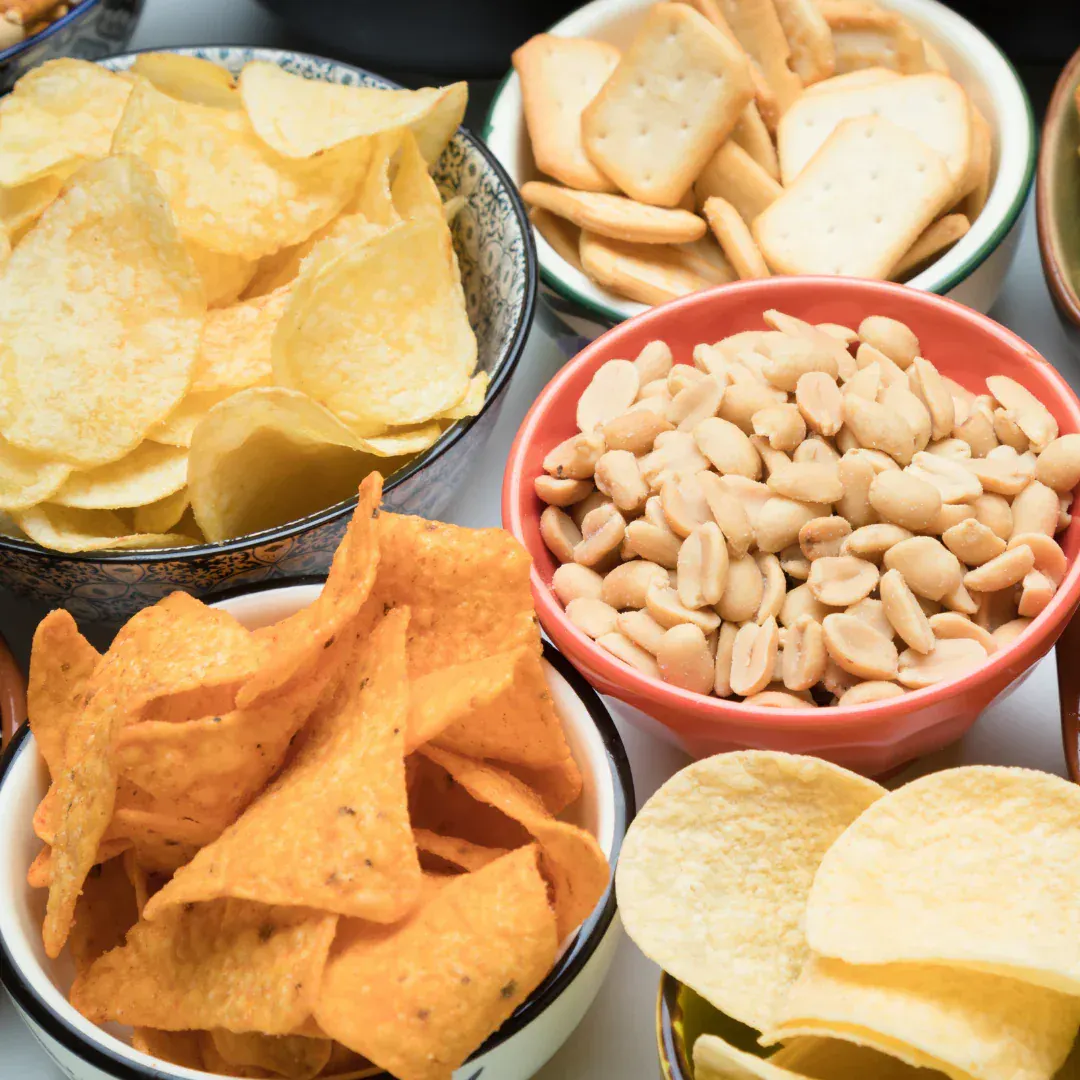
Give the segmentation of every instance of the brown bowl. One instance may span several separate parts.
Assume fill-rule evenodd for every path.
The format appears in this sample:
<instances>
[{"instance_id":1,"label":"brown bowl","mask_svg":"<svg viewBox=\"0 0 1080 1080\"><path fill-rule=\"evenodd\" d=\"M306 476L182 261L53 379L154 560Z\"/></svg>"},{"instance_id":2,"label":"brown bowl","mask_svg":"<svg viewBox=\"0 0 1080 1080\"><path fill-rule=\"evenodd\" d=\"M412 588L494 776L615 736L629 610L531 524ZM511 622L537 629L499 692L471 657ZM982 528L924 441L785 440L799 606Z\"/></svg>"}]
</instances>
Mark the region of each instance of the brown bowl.
<instances>
[{"instance_id":1,"label":"brown bowl","mask_svg":"<svg viewBox=\"0 0 1080 1080\"><path fill-rule=\"evenodd\" d=\"M15 731L25 721L27 713L26 702L26 684L22 672L13 657L2 635L0 635L0 750L4 747Z\"/></svg>"},{"instance_id":2,"label":"brown bowl","mask_svg":"<svg viewBox=\"0 0 1080 1080\"><path fill-rule=\"evenodd\" d=\"M1059 77L1044 121L1037 169L1036 200L1039 247L1046 280L1063 327L1076 348L1080 350L1080 154L1080 114L1076 95L1080 87L1080 50L1077 50Z\"/></svg>"}]
</instances>

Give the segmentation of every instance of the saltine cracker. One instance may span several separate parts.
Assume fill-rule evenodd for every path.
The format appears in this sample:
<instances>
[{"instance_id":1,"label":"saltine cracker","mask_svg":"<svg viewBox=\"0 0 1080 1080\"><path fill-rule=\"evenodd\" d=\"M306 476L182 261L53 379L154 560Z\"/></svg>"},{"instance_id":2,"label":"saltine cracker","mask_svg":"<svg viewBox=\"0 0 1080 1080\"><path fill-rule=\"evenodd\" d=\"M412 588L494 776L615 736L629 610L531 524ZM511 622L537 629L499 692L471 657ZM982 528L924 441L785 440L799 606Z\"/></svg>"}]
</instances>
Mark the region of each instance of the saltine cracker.
<instances>
[{"instance_id":1,"label":"saltine cracker","mask_svg":"<svg viewBox=\"0 0 1080 1080\"><path fill-rule=\"evenodd\" d=\"M730 140L723 144L702 171L695 184L695 194L699 205L703 205L709 197L719 197L732 204L748 224L784 193L783 189L741 146Z\"/></svg>"},{"instance_id":2,"label":"saltine cracker","mask_svg":"<svg viewBox=\"0 0 1080 1080\"><path fill-rule=\"evenodd\" d=\"M709 287L711 283L688 267L675 249L661 245L634 245L582 231L579 254L584 271L597 283L635 301L653 305Z\"/></svg>"}]
</instances>

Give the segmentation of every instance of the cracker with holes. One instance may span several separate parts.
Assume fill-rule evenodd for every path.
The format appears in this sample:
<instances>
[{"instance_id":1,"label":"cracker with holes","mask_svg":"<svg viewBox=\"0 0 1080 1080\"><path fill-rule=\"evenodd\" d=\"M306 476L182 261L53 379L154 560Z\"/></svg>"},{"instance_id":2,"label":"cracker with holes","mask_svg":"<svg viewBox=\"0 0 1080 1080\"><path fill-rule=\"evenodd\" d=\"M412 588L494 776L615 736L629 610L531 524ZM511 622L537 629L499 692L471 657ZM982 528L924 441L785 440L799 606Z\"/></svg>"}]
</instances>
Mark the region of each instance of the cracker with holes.
<instances>
[{"instance_id":1,"label":"cracker with holes","mask_svg":"<svg viewBox=\"0 0 1080 1080\"><path fill-rule=\"evenodd\" d=\"M702 172L695 184L695 193L698 203L703 205L708 198L719 197L731 203L748 224L782 194L783 188L741 147L730 139L718 150Z\"/></svg>"},{"instance_id":2,"label":"cracker with holes","mask_svg":"<svg viewBox=\"0 0 1080 1080\"><path fill-rule=\"evenodd\" d=\"M691 6L679 3L662 3L649 9L633 42L602 90L585 110L582 119L583 144L592 162L627 194L640 202L669 207L676 205L720 144L727 138L753 93L748 63L743 52Z\"/></svg>"},{"instance_id":3,"label":"cracker with holes","mask_svg":"<svg viewBox=\"0 0 1080 1080\"><path fill-rule=\"evenodd\" d=\"M620 52L615 46L605 42L540 34L535 36L514 52L512 59L520 80L526 124L538 169L576 189L605 192L614 191L616 186L588 159L581 141L581 113L603 86L619 62Z\"/></svg>"},{"instance_id":4,"label":"cracker with holes","mask_svg":"<svg viewBox=\"0 0 1080 1080\"><path fill-rule=\"evenodd\" d=\"M529 212L529 218L537 232L555 251L562 258L577 270L582 270L578 252L579 247L580 229L569 221L538 207L533 207Z\"/></svg>"},{"instance_id":5,"label":"cracker with holes","mask_svg":"<svg viewBox=\"0 0 1080 1080\"><path fill-rule=\"evenodd\" d=\"M640 243L677 243L695 241L705 235L707 225L699 216L682 209L668 209L637 202L620 195L576 191L546 183L533 181L522 185L521 194L527 204L550 211L593 233L615 239Z\"/></svg>"},{"instance_id":6,"label":"cracker with holes","mask_svg":"<svg viewBox=\"0 0 1080 1080\"><path fill-rule=\"evenodd\" d=\"M641 245L622 242L582 231L579 254L584 271L597 282L633 300L646 304L654 305L710 287L712 283L690 266L677 249L662 245Z\"/></svg>"},{"instance_id":7,"label":"cracker with holes","mask_svg":"<svg viewBox=\"0 0 1080 1080\"><path fill-rule=\"evenodd\" d=\"M972 124L970 103L962 87L950 77L936 73L927 73L826 95L808 96L796 103L783 118L778 129L778 150L783 184L790 185L840 123L856 116L876 115L910 131L944 160L959 198L966 193L962 189L969 170L972 146Z\"/></svg>"},{"instance_id":8,"label":"cracker with holes","mask_svg":"<svg viewBox=\"0 0 1080 1080\"><path fill-rule=\"evenodd\" d=\"M911 132L880 117L865 116L845 121L836 128L793 184L753 222L753 235L772 271L787 274L836 274L885 279L923 231L949 203L956 186L942 158Z\"/></svg>"},{"instance_id":9,"label":"cracker with holes","mask_svg":"<svg viewBox=\"0 0 1080 1080\"><path fill-rule=\"evenodd\" d=\"M769 277L769 270L744 220L733 206L721 198L713 197L705 201L704 210L709 225L721 248L740 278L744 280Z\"/></svg>"},{"instance_id":10,"label":"cracker with holes","mask_svg":"<svg viewBox=\"0 0 1080 1080\"><path fill-rule=\"evenodd\" d=\"M835 57L831 31L819 9L815 0L774 0L776 12L790 49L789 65L806 87L833 76L835 68Z\"/></svg>"},{"instance_id":11,"label":"cracker with holes","mask_svg":"<svg viewBox=\"0 0 1080 1080\"><path fill-rule=\"evenodd\" d=\"M883 66L905 74L919 73L928 69L925 42L915 29L897 13L864 0L817 0L817 5L832 33L836 74L842 74L874 66Z\"/></svg>"}]
</instances>

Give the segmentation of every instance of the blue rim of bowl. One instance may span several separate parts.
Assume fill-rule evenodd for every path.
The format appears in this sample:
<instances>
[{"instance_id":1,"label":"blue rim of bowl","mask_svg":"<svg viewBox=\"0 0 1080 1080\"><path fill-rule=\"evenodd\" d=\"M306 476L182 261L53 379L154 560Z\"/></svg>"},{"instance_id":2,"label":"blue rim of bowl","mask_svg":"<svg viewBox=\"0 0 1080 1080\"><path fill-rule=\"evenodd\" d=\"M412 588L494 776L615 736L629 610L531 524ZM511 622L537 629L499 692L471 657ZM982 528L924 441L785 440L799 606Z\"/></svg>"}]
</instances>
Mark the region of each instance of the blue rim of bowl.
<instances>
[{"instance_id":1,"label":"blue rim of bowl","mask_svg":"<svg viewBox=\"0 0 1080 1080\"><path fill-rule=\"evenodd\" d=\"M389 477L384 484L384 496L447 452L488 412L507 387L521 359L534 318L538 288L538 262L532 227L520 194L501 163L480 137L462 125L456 130L479 153L506 191L523 237L525 269L525 292L521 316L505 349L505 359L492 376L481 412L456 422L432 446ZM285 524L218 543L203 543L180 547L66 553L49 549L30 541L0 534L0 551L9 550L57 561L106 562L116 564L144 564L209 557L277 542L320 527L352 512L358 503L357 495L329 507ZM230 44L222 45L194 45L129 50L94 61L101 64L154 52L189 53L195 50L233 50L255 52L268 59L294 57L339 67L380 81L389 89L401 89L401 85L359 66L313 53L269 47Z\"/></svg>"},{"instance_id":2,"label":"blue rim of bowl","mask_svg":"<svg viewBox=\"0 0 1080 1080\"><path fill-rule=\"evenodd\" d=\"M546 1011L582 972L613 924L617 909L613 871L605 894L578 931L569 948L524 1004L472 1054L469 1060L494 1050ZM40 998L20 974L1 936L0 941L0 982L8 991L17 1005L54 1041L93 1067L118 1080L160 1080L170 1074L170 1070L139 1065L124 1058L108 1048L90 1042ZM614 869L629 825L637 809L632 771L622 739L612 718L596 691L551 643L543 641L543 657L562 676L585 707L603 743L613 783L615 817L610 865ZM306 576L269 585L228 589L207 598L209 603L290 587L325 583L325 577ZM28 746L29 724L24 722L0 757L0 786L23 747Z\"/></svg>"},{"instance_id":3,"label":"blue rim of bowl","mask_svg":"<svg viewBox=\"0 0 1080 1080\"><path fill-rule=\"evenodd\" d=\"M1012 75L1024 105L1028 143L1028 150L1023 179L1009 207L992 233L979 248L955 271L928 291L938 295L944 295L974 273L993 253L1016 223L1027 201L1035 173L1039 142L1034 113L1029 94L1015 67L999 46L987 35L979 31L988 46L995 51ZM618 324L632 317L582 294L565 280L538 261L539 278L553 291L609 324ZM485 143L491 135L495 111L515 71L511 68L500 82L491 101L481 131Z\"/></svg>"},{"instance_id":4,"label":"blue rim of bowl","mask_svg":"<svg viewBox=\"0 0 1080 1080\"><path fill-rule=\"evenodd\" d=\"M5 64L31 48L36 46L64 28L77 20L101 4L104 0L80 0L68 13L53 22L37 33L0 51L0 65Z\"/></svg>"}]
</instances>

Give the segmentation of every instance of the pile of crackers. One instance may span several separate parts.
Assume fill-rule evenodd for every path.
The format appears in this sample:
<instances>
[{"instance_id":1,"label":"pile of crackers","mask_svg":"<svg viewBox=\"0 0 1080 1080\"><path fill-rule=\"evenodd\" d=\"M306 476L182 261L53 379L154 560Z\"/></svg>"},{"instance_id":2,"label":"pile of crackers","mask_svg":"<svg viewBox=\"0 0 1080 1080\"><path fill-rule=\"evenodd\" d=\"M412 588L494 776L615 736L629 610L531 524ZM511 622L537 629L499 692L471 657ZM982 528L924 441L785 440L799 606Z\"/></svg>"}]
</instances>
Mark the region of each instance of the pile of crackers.
<instances>
[{"instance_id":1,"label":"pile of crackers","mask_svg":"<svg viewBox=\"0 0 1080 1080\"><path fill-rule=\"evenodd\" d=\"M717 284L775 274L831 274L905 281L966 234L990 194L993 148L990 127L933 44L897 13L868 0L690 0L656 4L647 10L627 50L602 41L538 34L514 53L535 163L552 181L530 181L521 188L535 227L560 256L601 286L632 300L652 305Z\"/></svg>"}]
</instances>

